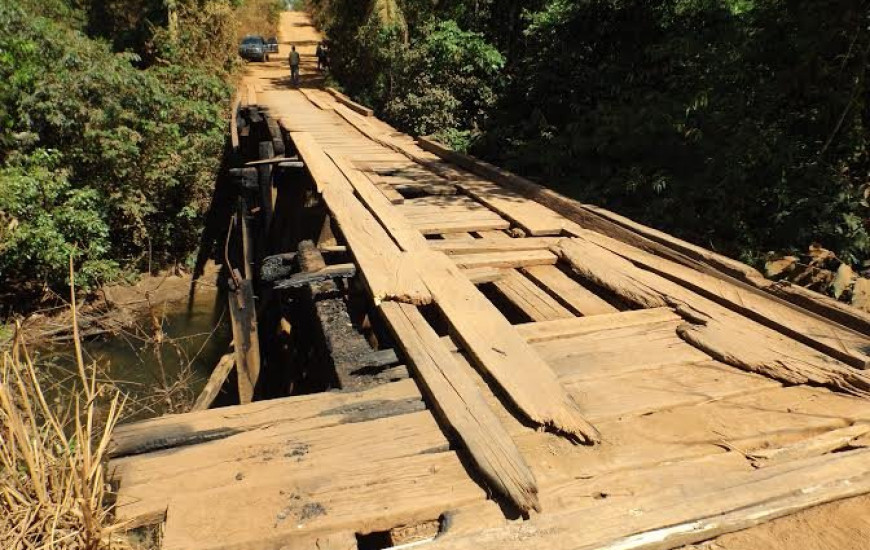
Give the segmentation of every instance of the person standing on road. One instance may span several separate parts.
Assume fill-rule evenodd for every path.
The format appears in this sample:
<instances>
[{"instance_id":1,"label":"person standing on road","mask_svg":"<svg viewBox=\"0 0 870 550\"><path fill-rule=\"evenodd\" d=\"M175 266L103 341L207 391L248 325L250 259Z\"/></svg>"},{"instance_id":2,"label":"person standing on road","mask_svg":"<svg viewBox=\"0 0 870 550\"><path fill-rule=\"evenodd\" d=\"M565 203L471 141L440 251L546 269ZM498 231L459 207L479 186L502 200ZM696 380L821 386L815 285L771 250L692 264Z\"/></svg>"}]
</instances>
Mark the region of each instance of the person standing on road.
<instances>
[{"instance_id":1,"label":"person standing on road","mask_svg":"<svg viewBox=\"0 0 870 550\"><path fill-rule=\"evenodd\" d=\"M316 51L317 62L317 66L319 71L324 71L326 68L326 57L327 53L323 42L319 42Z\"/></svg>"},{"instance_id":2,"label":"person standing on road","mask_svg":"<svg viewBox=\"0 0 870 550\"><path fill-rule=\"evenodd\" d=\"M299 86L299 75L300 55L296 50L295 46L291 46L291 51L289 57L289 63L291 71L291 82L293 86Z\"/></svg>"}]
</instances>

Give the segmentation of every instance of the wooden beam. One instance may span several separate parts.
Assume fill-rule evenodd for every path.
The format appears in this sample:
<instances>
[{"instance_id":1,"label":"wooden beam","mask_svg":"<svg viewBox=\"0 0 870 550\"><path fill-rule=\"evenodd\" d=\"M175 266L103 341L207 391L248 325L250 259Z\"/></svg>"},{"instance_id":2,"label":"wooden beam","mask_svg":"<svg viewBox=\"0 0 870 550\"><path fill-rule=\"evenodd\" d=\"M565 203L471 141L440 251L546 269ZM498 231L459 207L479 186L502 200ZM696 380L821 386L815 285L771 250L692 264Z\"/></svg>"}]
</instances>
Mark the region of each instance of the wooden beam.
<instances>
[{"instance_id":1,"label":"wooden beam","mask_svg":"<svg viewBox=\"0 0 870 550\"><path fill-rule=\"evenodd\" d=\"M195 411L206 410L211 406L224 384L230 372L235 365L235 357L234 353L228 353L223 355L213 370L206 384L189 411Z\"/></svg>"},{"instance_id":2,"label":"wooden beam","mask_svg":"<svg viewBox=\"0 0 870 550\"><path fill-rule=\"evenodd\" d=\"M241 404L251 403L255 392L260 370L260 355L257 323L256 306L252 282L248 279L242 279L241 274L236 270L237 287L228 294L228 299L233 337L235 345L235 362L237 369L238 389Z\"/></svg>"},{"instance_id":3,"label":"wooden beam","mask_svg":"<svg viewBox=\"0 0 870 550\"><path fill-rule=\"evenodd\" d=\"M414 306L394 303L381 303L381 312L409 360L410 365L425 391L431 398L438 416L459 438L474 462L494 489L508 498L523 511L540 510L535 478L509 435L484 400L475 383L442 344L439 337Z\"/></svg>"}]
</instances>

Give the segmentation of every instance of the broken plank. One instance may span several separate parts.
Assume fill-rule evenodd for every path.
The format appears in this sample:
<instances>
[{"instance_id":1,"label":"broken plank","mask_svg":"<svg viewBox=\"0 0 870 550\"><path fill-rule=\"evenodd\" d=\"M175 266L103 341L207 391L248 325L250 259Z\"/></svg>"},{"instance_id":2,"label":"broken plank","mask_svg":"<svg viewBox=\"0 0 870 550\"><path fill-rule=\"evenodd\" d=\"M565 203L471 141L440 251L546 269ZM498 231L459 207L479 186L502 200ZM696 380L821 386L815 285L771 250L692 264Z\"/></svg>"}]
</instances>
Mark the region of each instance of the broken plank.
<instances>
[{"instance_id":1,"label":"broken plank","mask_svg":"<svg viewBox=\"0 0 870 550\"><path fill-rule=\"evenodd\" d=\"M227 353L221 357L211 374L206 384L203 388L190 410L193 411L205 410L209 408L220 391L230 372L235 365L235 358L234 353Z\"/></svg>"},{"instance_id":2,"label":"broken plank","mask_svg":"<svg viewBox=\"0 0 870 550\"><path fill-rule=\"evenodd\" d=\"M420 274L455 333L478 366L486 372L502 387L506 394L528 418L535 422L552 428L583 442L596 442L601 436L583 417L577 405L567 394L548 365L540 358L489 300L485 298L444 254L426 251L413 253Z\"/></svg>"},{"instance_id":3,"label":"broken plank","mask_svg":"<svg viewBox=\"0 0 870 550\"><path fill-rule=\"evenodd\" d=\"M498 492L506 496L523 511L540 510L535 479L510 437L483 399L473 381L442 344L437 334L414 306L392 303L381 303L381 312L408 358L417 378L426 390L442 420L458 435L477 467Z\"/></svg>"},{"instance_id":4,"label":"broken plank","mask_svg":"<svg viewBox=\"0 0 870 550\"><path fill-rule=\"evenodd\" d=\"M640 269L627 260L583 238L562 240L554 249L581 275L627 300L644 307L674 306L680 314L689 321L678 328L678 332L683 339L719 360L742 369L767 375L786 383L822 385L863 397L870 397L870 376L865 373L736 313L654 273Z\"/></svg>"},{"instance_id":5,"label":"broken plank","mask_svg":"<svg viewBox=\"0 0 870 550\"><path fill-rule=\"evenodd\" d=\"M543 290L515 269L506 269L503 277L494 283L495 288L533 321L546 321L558 319L575 318L574 314L565 308Z\"/></svg>"},{"instance_id":6,"label":"broken plank","mask_svg":"<svg viewBox=\"0 0 870 550\"><path fill-rule=\"evenodd\" d=\"M608 237L583 229L582 236L646 269L670 279L722 305L836 358L862 369L867 368L870 357L866 350L870 349L870 338L776 298L754 287L743 284L734 284L658 256L654 255Z\"/></svg>"},{"instance_id":7,"label":"broken plank","mask_svg":"<svg viewBox=\"0 0 870 550\"><path fill-rule=\"evenodd\" d=\"M356 275L356 266L353 264L336 264L327 266L315 271L294 274L289 278L278 281L273 288L278 289L284 289L300 287L308 284L341 278L350 278Z\"/></svg>"},{"instance_id":8,"label":"broken plank","mask_svg":"<svg viewBox=\"0 0 870 550\"><path fill-rule=\"evenodd\" d=\"M523 271L532 279L547 289L562 303L577 314L585 316L591 316L618 312L618 309L561 271L557 266L527 266ZM529 239L512 239L520 241Z\"/></svg>"},{"instance_id":9,"label":"broken plank","mask_svg":"<svg viewBox=\"0 0 870 550\"><path fill-rule=\"evenodd\" d=\"M450 259L458 266L464 268L490 267L505 268L516 268L540 265L551 265L556 263L557 257L549 250L539 250L497 252L477 254L468 254L451 256Z\"/></svg>"}]
</instances>

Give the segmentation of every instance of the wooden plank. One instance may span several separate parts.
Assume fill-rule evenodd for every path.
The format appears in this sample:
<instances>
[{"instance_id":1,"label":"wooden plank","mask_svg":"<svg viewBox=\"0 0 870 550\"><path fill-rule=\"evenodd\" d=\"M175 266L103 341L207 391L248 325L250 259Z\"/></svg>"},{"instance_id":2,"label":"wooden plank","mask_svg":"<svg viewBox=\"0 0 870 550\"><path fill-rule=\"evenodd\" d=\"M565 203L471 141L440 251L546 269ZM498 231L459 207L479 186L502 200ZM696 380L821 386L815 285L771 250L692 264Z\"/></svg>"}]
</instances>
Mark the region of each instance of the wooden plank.
<instances>
[{"instance_id":1,"label":"wooden plank","mask_svg":"<svg viewBox=\"0 0 870 550\"><path fill-rule=\"evenodd\" d=\"M847 365L742 316L653 273L642 270L623 258L582 238L562 240L554 249L583 276L629 301L644 307L658 307L673 306L689 321L678 328L678 332L683 339L719 360L742 369L760 373L788 383L823 385L859 396L870 397L870 376Z\"/></svg>"},{"instance_id":2,"label":"wooden plank","mask_svg":"<svg viewBox=\"0 0 870 550\"><path fill-rule=\"evenodd\" d=\"M505 274L505 270L493 267L478 267L474 268L462 269L463 275L469 279L469 281L476 285L495 282L502 278Z\"/></svg>"},{"instance_id":3,"label":"wooden plank","mask_svg":"<svg viewBox=\"0 0 870 550\"><path fill-rule=\"evenodd\" d=\"M203 388L190 410L195 411L205 410L209 408L220 391L230 372L235 365L235 357L233 353L227 353L221 357L211 374L206 384Z\"/></svg>"},{"instance_id":4,"label":"wooden plank","mask_svg":"<svg viewBox=\"0 0 870 550\"><path fill-rule=\"evenodd\" d=\"M449 443L428 410L353 424L341 424L309 430L299 430L291 423L280 423L240 434L206 444L189 446L117 460L113 463L114 475L121 487L117 509L123 519L141 523L148 517L159 516L173 500L234 487L255 486L270 480L283 479L286 484L296 479L313 478L327 474L344 477L354 471L362 460L374 463L431 452L448 451Z\"/></svg>"},{"instance_id":5,"label":"wooden plank","mask_svg":"<svg viewBox=\"0 0 870 550\"><path fill-rule=\"evenodd\" d=\"M446 538L432 546L439 549L512 550L531 546L550 549L667 550L710 539L722 534L742 529L827 502L870 492L869 450L858 450L744 473L728 474L716 484L721 486L713 490L705 489L703 484L695 484L687 495L685 488L663 488L659 493L608 506L601 504L565 514L548 514L537 516L531 521L453 539ZM577 530L578 521L590 528Z\"/></svg>"},{"instance_id":6,"label":"wooden plank","mask_svg":"<svg viewBox=\"0 0 870 550\"><path fill-rule=\"evenodd\" d=\"M593 442L599 439L599 434L582 416L575 402L569 398L548 365L536 354L502 315L474 286L444 254L426 251L413 253L419 272L445 317L478 366L490 375L504 390L506 394L528 418L535 422L555 429L580 441Z\"/></svg>"},{"instance_id":7,"label":"wooden plank","mask_svg":"<svg viewBox=\"0 0 870 550\"><path fill-rule=\"evenodd\" d=\"M556 263L557 257L549 250L539 250L497 252L477 254L454 255L449 258L458 266L464 268L492 267L505 268L516 268L540 265L551 265Z\"/></svg>"},{"instance_id":8,"label":"wooden plank","mask_svg":"<svg viewBox=\"0 0 870 550\"><path fill-rule=\"evenodd\" d=\"M397 414L401 414L424 408L421 396L413 380L399 382L377 386L364 391L340 393L332 392L288 397L184 414L167 415L142 421L119 425L113 432L108 454L111 458L147 452L154 450L209 440L209 434L218 435L223 432L224 436L256 429L279 422L290 422L302 429L312 429L318 427L357 422Z\"/></svg>"},{"instance_id":9,"label":"wooden plank","mask_svg":"<svg viewBox=\"0 0 870 550\"><path fill-rule=\"evenodd\" d=\"M581 203L507 171L470 156L450 151L442 145L421 137L418 142L424 149L482 176L509 188L554 210L572 222L634 246L731 283L743 282L829 319L866 335L870 334L870 314L845 305L829 297L786 282L774 282L766 279L756 270L742 263L641 224L602 208Z\"/></svg>"},{"instance_id":10,"label":"wooden plank","mask_svg":"<svg viewBox=\"0 0 870 550\"><path fill-rule=\"evenodd\" d=\"M818 456L853 446L855 440L870 433L870 423L857 423L848 427L825 432L821 434L786 446L769 449L763 449L750 452L749 456L760 465L766 466L773 464L803 459Z\"/></svg>"},{"instance_id":11,"label":"wooden plank","mask_svg":"<svg viewBox=\"0 0 870 550\"><path fill-rule=\"evenodd\" d=\"M332 473L327 469L319 475L296 478L276 477L256 485L242 481L218 490L192 494L172 501L167 516L163 550L260 550L282 548L309 548L302 543L314 534L347 531L363 534L391 529L399 525L411 525L436 519L454 507L486 500L486 493L469 478L465 469L455 453L432 453L367 463L355 461L355 453L349 452L342 457L355 467L349 471ZM246 515L246 522L238 522L239 510L252 510L260 512ZM384 432L377 436L389 441L390 433ZM177 509L184 513L172 513Z\"/></svg>"},{"instance_id":12,"label":"wooden plank","mask_svg":"<svg viewBox=\"0 0 870 550\"><path fill-rule=\"evenodd\" d=\"M507 497L521 510L540 510L535 479L512 440L483 399L474 382L441 343L439 337L414 306L392 303L381 303L380 311L409 360L417 378L430 396L439 416L458 436L477 467L498 492Z\"/></svg>"},{"instance_id":13,"label":"wooden plank","mask_svg":"<svg viewBox=\"0 0 870 550\"><path fill-rule=\"evenodd\" d=\"M741 287L630 246L605 236L583 230L582 237L611 251L644 268L668 278L726 307L751 318L792 338L859 368L867 368L870 357L866 350L870 349L870 337L837 325L828 320L797 309L791 305L780 302L754 288Z\"/></svg>"},{"instance_id":14,"label":"wooden plank","mask_svg":"<svg viewBox=\"0 0 870 550\"><path fill-rule=\"evenodd\" d=\"M336 100L361 115L367 117L371 117L375 114L373 110L358 103L353 101L348 97L332 87L327 87L326 90L336 98Z\"/></svg>"},{"instance_id":15,"label":"wooden plank","mask_svg":"<svg viewBox=\"0 0 870 550\"><path fill-rule=\"evenodd\" d=\"M385 299L395 299L417 304L431 303L431 296L418 277L412 261L400 251L390 236L353 194L354 189L336 165L310 137L294 133L291 136L321 192L324 200L347 241L367 285L376 304ZM305 144L300 149L299 143Z\"/></svg>"},{"instance_id":16,"label":"wooden plank","mask_svg":"<svg viewBox=\"0 0 870 550\"><path fill-rule=\"evenodd\" d=\"M451 255L517 251L544 250L556 244L558 238L546 237L532 237L530 238L506 239L480 238L476 239L452 240L429 240L429 246L433 249Z\"/></svg>"},{"instance_id":17,"label":"wooden plank","mask_svg":"<svg viewBox=\"0 0 870 550\"><path fill-rule=\"evenodd\" d=\"M451 219L441 220L437 219L412 221L417 230L426 235L430 235L461 232L474 232L483 230L506 229L510 227L510 222L497 218L483 218L479 219L471 218L462 218L458 219Z\"/></svg>"},{"instance_id":18,"label":"wooden plank","mask_svg":"<svg viewBox=\"0 0 870 550\"><path fill-rule=\"evenodd\" d=\"M558 300L579 315L589 316L613 313L618 312L618 309L578 283L555 266L532 266L524 269L525 273L534 280L551 291ZM526 239L515 239L521 241Z\"/></svg>"},{"instance_id":19,"label":"wooden plank","mask_svg":"<svg viewBox=\"0 0 870 550\"><path fill-rule=\"evenodd\" d=\"M333 110L333 105L323 98L322 98L315 93L315 90L303 88L299 88L299 92L307 99L319 109L326 111Z\"/></svg>"},{"instance_id":20,"label":"wooden plank","mask_svg":"<svg viewBox=\"0 0 870 550\"><path fill-rule=\"evenodd\" d=\"M554 299L526 277L514 269L506 269L503 277L494 283L496 289L529 317L533 321L548 321L557 319L574 318L574 314L562 306Z\"/></svg>"},{"instance_id":21,"label":"wooden plank","mask_svg":"<svg viewBox=\"0 0 870 550\"><path fill-rule=\"evenodd\" d=\"M675 326L681 322L681 318L668 307L620 312L584 317L541 322L533 322L516 325L517 330L530 343L542 342L591 334L605 330L622 329L640 325L646 325L670 322Z\"/></svg>"}]
</instances>

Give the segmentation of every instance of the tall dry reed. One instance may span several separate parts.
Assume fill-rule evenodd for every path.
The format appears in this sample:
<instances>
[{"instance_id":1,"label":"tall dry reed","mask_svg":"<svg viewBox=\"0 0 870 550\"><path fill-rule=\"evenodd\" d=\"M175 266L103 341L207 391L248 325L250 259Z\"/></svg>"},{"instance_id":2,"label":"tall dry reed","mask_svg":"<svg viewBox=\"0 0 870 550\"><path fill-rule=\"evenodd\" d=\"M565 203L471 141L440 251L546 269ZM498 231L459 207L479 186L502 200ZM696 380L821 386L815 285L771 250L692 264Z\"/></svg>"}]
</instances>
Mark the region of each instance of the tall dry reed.
<instances>
[{"instance_id":1,"label":"tall dry reed","mask_svg":"<svg viewBox=\"0 0 870 550\"><path fill-rule=\"evenodd\" d=\"M114 522L107 504L109 493L105 476L106 447L124 404L117 388L97 383L97 364L87 366L83 360L77 327L73 326L79 382L59 400L68 404L64 407L51 406L40 381L40 374L19 333L10 347L2 351L2 367L0 371L0 546L3 550L46 549L95 550L124 548L126 544L121 536L123 526ZM75 297L73 290L72 308L75 326Z\"/></svg>"}]
</instances>

